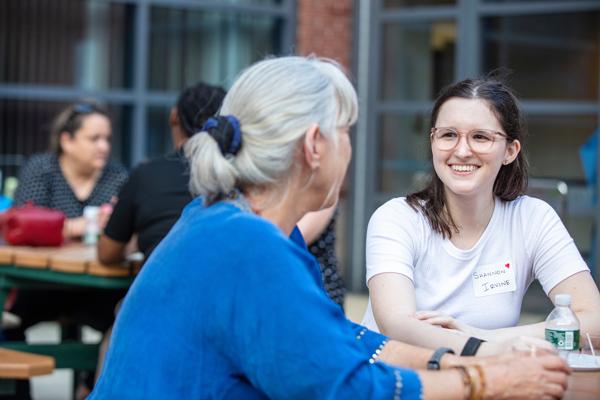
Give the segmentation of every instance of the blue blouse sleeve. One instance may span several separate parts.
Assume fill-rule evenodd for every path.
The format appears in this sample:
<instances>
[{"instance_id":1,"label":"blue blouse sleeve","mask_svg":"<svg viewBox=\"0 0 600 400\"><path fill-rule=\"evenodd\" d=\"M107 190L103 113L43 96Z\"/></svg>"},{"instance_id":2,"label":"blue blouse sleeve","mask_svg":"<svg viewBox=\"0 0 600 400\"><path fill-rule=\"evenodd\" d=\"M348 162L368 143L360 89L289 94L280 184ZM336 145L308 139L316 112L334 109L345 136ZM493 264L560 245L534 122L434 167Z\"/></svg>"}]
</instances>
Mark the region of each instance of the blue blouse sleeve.
<instances>
[{"instance_id":1,"label":"blue blouse sleeve","mask_svg":"<svg viewBox=\"0 0 600 400\"><path fill-rule=\"evenodd\" d=\"M281 240L267 240L268 235L254 234L243 235L245 243L237 243L240 249L249 249L236 255L236 265L252 266L252 268L239 268L225 273L221 282L225 294L209 317L216 323L213 336L209 338L232 362L251 383L272 399L345 398L378 399L385 398L420 399L421 385L417 374L411 370L392 367L376 360L387 339L383 336L366 331L358 338L357 326L348 321L340 308L332 302L314 280L309 270L311 261L303 250L281 235Z\"/></svg>"}]
</instances>

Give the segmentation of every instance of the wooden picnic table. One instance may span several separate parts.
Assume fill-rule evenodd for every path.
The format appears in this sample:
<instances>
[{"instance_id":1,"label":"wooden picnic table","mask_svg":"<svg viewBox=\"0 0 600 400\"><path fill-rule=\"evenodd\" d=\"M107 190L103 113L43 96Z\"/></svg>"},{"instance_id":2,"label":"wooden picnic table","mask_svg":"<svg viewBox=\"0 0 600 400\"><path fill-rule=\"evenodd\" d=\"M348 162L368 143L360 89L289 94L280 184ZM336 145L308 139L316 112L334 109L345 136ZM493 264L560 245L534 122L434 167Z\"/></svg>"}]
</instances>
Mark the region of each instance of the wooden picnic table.
<instances>
[{"instance_id":1,"label":"wooden picnic table","mask_svg":"<svg viewBox=\"0 0 600 400\"><path fill-rule=\"evenodd\" d=\"M0 348L0 396L14 396L16 389L16 381L22 379L28 379L32 377L49 374L53 372L55 364L52 357L41 355Z\"/></svg>"},{"instance_id":2,"label":"wooden picnic table","mask_svg":"<svg viewBox=\"0 0 600 400\"><path fill-rule=\"evenodd\" d=\"M127 261L117 265L104 265L97 261L95 246L86 246L80 243L72 243L59 247L28 247L0 245L0 306L4 306L10 290L15 288L32 289L72 290L99 289L128 289L140 267L140 263ZM76 341L64 341L60 343L38 344L5 341L0 343L0 347L53 356L56 361L56 368L69 368L79 370L95 370L99 344L86 344Z\"/></svg>"}]
</instances>

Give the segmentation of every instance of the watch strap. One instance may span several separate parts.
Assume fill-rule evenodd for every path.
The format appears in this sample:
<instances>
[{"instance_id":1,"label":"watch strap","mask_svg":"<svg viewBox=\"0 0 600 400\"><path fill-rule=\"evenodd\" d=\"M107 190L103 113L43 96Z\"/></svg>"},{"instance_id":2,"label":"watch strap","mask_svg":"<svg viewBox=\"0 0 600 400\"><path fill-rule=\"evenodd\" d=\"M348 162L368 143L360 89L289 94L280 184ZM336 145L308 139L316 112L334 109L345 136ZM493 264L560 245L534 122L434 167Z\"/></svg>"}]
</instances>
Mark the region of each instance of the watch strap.
<instances>
[{"instance_id":1,"label":"watch strap","mask_svg":"<svg viewBox=\"0 0 600 400\"><path fill-rule=\"evenodd\" d=\"M481 344L482 343L486 341L484 340L473 337L469 337L462 350L460 355L463 356L474 356L477 352Z\"/></svg>"},{"instance_id":2,"label":"watch strap","mask_svg":"<svg viewBox=\"0 0 600 400\"><path fill-rule=\"evenodd\" d=\"M447 354L447 353L451 354L455 354L453 350L449 348L443 347L436 349L433 354L429 360L427 364L427 369L430 370L439 370L441 366L440 365L440 361L443 355Z\"/></svg>"}]
</instances>

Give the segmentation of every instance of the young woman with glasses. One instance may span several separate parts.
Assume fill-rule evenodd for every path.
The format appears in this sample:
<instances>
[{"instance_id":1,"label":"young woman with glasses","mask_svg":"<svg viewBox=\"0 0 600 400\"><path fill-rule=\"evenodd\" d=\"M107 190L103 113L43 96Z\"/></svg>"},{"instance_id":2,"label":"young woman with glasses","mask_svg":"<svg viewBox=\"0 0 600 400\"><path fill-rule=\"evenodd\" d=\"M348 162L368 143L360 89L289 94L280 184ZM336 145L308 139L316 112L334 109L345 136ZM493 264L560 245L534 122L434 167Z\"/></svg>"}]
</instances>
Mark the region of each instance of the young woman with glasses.
<instances>
[{"instance_id":1,"label":"young woman with glasses","mask_svg":"<svg viewBox=\"0 0 600 400\"><path fill-rule=\"evenodd\" d=\"M499 81L488 79L466 79L445 89L435 102L432 112L430 136L433 169L430 183L422 191L388 201L373 214L368 227L366 251L367 273L370 301L363 323L396 339L431 348L446 346L468 355L497 351L521 336L544 337L544 323L517 326L524 294L533 280L537 279L551 300L557 293L569 293L572 298L572 307L580 319L582 332L600 333L600 296L587 266L557 214L543 201L524 195L527 185L528 164L523 151L525 130L517 100L509 88Z\"/></svg>"}]
</instances>

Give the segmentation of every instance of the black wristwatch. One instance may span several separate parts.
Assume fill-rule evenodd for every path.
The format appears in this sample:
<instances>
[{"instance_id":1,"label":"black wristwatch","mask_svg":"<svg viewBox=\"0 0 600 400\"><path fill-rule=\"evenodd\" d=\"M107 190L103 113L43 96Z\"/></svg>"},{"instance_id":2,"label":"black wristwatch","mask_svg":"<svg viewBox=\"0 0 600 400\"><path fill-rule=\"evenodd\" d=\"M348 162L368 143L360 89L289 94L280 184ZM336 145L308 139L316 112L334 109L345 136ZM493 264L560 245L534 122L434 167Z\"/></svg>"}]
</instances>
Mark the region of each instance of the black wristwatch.
<instances>
[{"instance_id":1,"label":"black wristwatch","mask_svg":"<svg viewBox=\"0 0 600 400\"><path fill-rule=\"evenodd\" d=\"M451 354L455 354L453 350L449 348L443 347L436 349L433 354L429 360L427 364L427 369L430 370L440 370L440 361L443 356L447 353Z\"/></svg>"},{"instance_id":2,"label":"black wristwatch","mask_svg":"<svg viewBox=\"0 0 600 400\"><path fill-rule=\"evenodd\" d=\"M473 337L469 337L462 350L460 355L463 356L474 356L477 352L481 344L482 343L486 341L484 340Z\"/></svg>"}]
</instances>

